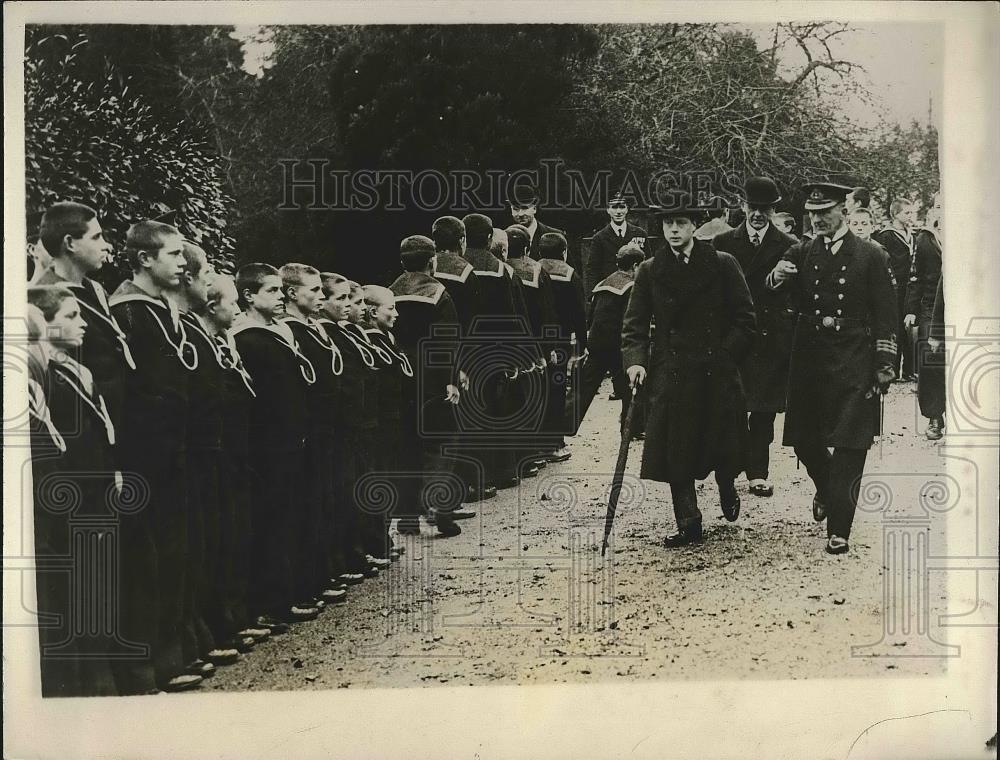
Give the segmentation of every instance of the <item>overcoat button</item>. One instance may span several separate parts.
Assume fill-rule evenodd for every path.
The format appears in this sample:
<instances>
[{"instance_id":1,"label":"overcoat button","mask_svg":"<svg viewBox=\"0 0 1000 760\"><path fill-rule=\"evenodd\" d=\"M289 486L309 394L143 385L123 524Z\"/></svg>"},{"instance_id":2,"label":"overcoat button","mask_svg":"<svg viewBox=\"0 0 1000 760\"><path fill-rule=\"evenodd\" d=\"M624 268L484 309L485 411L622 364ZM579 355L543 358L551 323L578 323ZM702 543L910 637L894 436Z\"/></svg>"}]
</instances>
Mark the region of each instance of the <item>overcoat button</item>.
<instances>
[{"instance_id":1,"label":"overcoat button","mask_svg":"<svg viewBox=\"0 0 1000 760\"><path fill-rule=\"evenodd\" d=\"M845 294L841 293L837 295L839 300L843 300Z\"/></svg>"}]
</instances>

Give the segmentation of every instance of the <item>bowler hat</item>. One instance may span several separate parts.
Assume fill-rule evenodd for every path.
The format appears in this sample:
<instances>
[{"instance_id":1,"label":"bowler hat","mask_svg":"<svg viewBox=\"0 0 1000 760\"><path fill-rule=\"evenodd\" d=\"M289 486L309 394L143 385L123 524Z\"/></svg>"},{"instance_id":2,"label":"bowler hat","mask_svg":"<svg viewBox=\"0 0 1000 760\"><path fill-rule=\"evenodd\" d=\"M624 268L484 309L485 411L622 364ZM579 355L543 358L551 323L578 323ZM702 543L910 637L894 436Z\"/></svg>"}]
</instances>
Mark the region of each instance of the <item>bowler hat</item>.
<instances>
[{"instance_id":1,"label":"bowler hat","mask_svg":"<svg viewBox=\"0 0 1000 760\"><path fill-rule=\"evenodd\" d=\"M775 206L781 199L779 188L771 178L762 176L748 178L744 184L744 200L748 205L763 206Z\"/></svg>"},{"instance_id":2,"label":"bowler hat","mask_svg":"<svg viewBox=\"0 0 1000 760\"><path fill-rule=\"evenodd\" d=\"M822 182L804 184L803 190L806 195L804 207L806 211L817 211L831 208L840 203L845 202L847 195L852 192L853 188L833 183Z\"/></svg>"}]
</instances>

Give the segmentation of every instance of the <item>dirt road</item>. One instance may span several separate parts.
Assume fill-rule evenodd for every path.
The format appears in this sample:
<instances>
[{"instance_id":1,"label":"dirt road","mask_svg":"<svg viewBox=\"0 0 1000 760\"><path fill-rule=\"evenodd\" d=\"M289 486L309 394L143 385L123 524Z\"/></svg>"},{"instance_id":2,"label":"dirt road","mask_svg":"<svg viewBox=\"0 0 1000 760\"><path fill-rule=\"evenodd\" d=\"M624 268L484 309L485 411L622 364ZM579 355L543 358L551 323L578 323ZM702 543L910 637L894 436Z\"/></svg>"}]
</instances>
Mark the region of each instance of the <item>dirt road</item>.
<instances>
[{"instance_id":1,"label":"dirt road","mask_svg":"<svg viewBox=\"0 0 1000 760\"><path fill-rule=\"evenodd\" d=\"M201 690L317 689L501 683L548 683L635 679L784 678L915 675L941 672L942 659L896 656L936 652L912 616L943 608L943 583L917 572L915 530L933 543L942 540L937 526L885 530L887 516L918 513L936 474L945 472L938 445L925 440L911 384L894 385L886 403L887 437L870 451L865 488L848 555L835 557L824 554L825 528L811 519L812 485L788 448L772 447L774 498L749 496L745 480L738 485L744 507L736 524L723 521L713 480L699 485L699 501L705 517L706 541L701 546L667 551L659 543L673 525L667 485L628 479L617 519L614 544L605 562L599 552L609 480L615 462L617 403L609 402L607 382L577 437L570 440L573 457L475 507L479 516L464 522L461 537L434 539L431 529L408 541L403 559L379 577L351 590L348 602L259 645L232 667L220 668ZM884 609L883 582L894 584L891 598L925 600ZM627 471L638 474L642 443L634 443ZM903 546L902 554L883 551L883 545ZM910 570L901 569L900 557L911 558Z\"/></svg>"}]
</instances>

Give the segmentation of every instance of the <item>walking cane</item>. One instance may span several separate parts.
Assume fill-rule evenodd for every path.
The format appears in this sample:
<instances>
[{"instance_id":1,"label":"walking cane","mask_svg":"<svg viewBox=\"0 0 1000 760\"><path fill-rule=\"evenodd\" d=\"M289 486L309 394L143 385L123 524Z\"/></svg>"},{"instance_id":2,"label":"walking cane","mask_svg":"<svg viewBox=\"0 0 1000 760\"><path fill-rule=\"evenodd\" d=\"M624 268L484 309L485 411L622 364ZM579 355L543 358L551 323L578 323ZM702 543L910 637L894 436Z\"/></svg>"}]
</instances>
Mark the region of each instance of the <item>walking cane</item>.
<instances>
[{"instance_id":1,"label":"walking cane","mask_svg":"<svg viewBox=\"0 0 1000 760\"><path fill-rule=\"evenodd\" d=\"M602 558L605 554L608 546L608 542L614 519L623 482L624 473L627 461L629 447L632 437L634 413L637 406L638 394L641 386L637 384L632 387L632 398L623 428L620 446L610 492L601 552Z\"/></svg>"}]
</instances>

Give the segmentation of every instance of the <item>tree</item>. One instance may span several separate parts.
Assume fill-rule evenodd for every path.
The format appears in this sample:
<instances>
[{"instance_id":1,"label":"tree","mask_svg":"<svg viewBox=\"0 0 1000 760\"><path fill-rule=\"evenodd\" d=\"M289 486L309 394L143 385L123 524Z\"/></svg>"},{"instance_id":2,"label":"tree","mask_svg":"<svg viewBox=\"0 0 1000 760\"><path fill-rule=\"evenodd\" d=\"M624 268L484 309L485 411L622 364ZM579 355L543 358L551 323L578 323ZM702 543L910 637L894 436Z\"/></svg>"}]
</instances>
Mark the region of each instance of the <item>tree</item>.
<instances>
[{"instance_id":1,"label":"tree","mask_svg":"<svg viewBox=\"0 0 1000 760\"><path fill-rule=\"evenodd\" d=\"M234 201L225 191L224 162L207 147L204 133L196 125L170 119L135 92L130 79L121 79L113 67L104 68L99 76L85 64L89 38L81 32L53 33L35 26L27 30L25 74L25 123L28 214L39 214L56 201L74 199L96 207L112 239L122 241L129 224L175 211L175 222L183 234L206 249L213 262L225 268L231 261L235 242L226 229Z\"/></svg>"}]
</instances>

